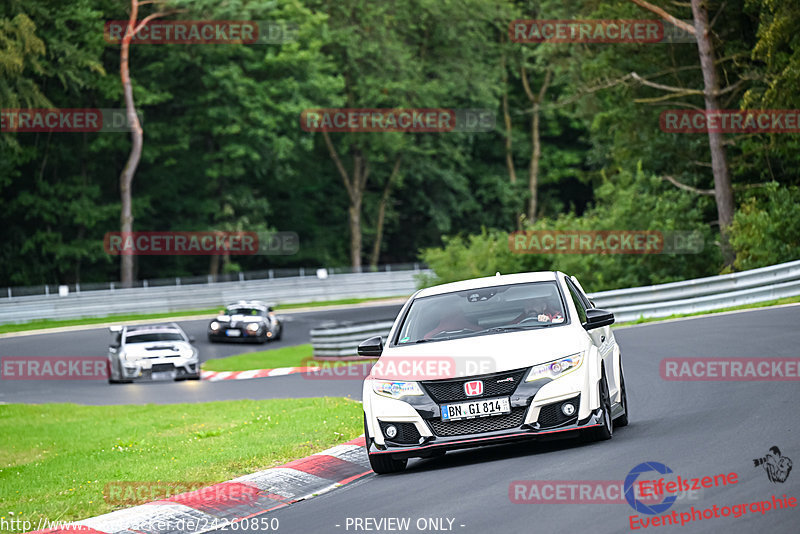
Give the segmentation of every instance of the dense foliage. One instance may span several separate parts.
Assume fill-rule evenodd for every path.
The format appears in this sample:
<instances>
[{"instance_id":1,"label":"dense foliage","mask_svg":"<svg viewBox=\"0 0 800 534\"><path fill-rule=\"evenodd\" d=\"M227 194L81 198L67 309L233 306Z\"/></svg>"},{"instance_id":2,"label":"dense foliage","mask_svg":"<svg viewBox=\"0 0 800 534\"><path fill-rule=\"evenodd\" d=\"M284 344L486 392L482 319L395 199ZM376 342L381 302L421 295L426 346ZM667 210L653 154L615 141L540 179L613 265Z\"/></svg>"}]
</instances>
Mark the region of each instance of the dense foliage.
<instances>
[{"instance_id":1,"label":"dense foliage","mask_svg":"<svg viewBox=\"0 0 800 534\"><path fill-rule=\"evenodd\" d=\"M513 19L656 19L629 0L572 2L496 0L231 0L171 0L141 6L140 18L158 9L177 11L166 18L277 21L296 26L296 39L280 44L133 44L130 66L135 98L144 129L144 152L133 183L134 230L284 230L300 234L300 251L293 256L137 256L137 277L150 278L282 267L427 261L441 280L554 267L584 277L590 290L661 282L718 273L727 267L721 254L707 135L663 133L658 116L665 109L703 109L703 84L696 44L689 42L646 44L528 44L508 42L508 25ZM103 251L103 235L120 228L119 178L132 144L126 133L0 133L0 286L118 280L120 259ZM0 7L0 108L123 108L119 46L104 41L103 22L128 18L130 0L5 0ZM722 108L800 108L800 40L797 33L800 5L777 0L713 1L709 4ZM732 268L743 269L800 258L800 134L726 134L725 143L737 210L729 236L736 255ZM484 108L496 113L495 130L483 133L329 133L330 147L324 136L298 127L302 110L325 107ZM520 255L509 252L507 233L520 229L699 231L706 247L698 254L624 255ZM530 214L534 116L538 116L537 203ZM654 1L681 20L693 19L688 5ZM353 190L355 175L370 171L360 191ZM656 84L684 90L666 92Z\"/></svg>"}]
</instances>

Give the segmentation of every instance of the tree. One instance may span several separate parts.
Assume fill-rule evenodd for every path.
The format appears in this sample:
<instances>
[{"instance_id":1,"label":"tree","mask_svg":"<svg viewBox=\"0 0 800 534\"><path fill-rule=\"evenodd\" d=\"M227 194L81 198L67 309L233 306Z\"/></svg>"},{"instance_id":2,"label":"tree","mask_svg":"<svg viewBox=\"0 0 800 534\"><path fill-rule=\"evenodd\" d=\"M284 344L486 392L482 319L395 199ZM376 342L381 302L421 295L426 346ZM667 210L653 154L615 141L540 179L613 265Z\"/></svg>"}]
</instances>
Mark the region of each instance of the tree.
<instances>
[{"instance_id":1,"label":"tree","mask_svg":"<svg viewBox=\"0 0 800 534\"><path fill-rule=\"evenodd\" d=\"M694 35L697 40L698 51L704 86L703 92L706 115L712 115L720 109L718 98L720 91L717 79L714 50L714 45L712 41L706 0L691 0L691 4L694 26L690 26L669 14L664 10L644 0L629 0L637 5L658 15L671 24ZM729 243L728 229L733 220L735 208L732 188L722 134L709 128L708 137L714 183L714 194L716 202L721 239L721 248L725 265L733 265L734 255Z\"/></svg>"},{"instance_id":2,"label":"tree","mask_svg":"<svg viewBox=\"0 0 800 534\"><path fill-rule=\"evenodd\" d=\"M121 204L120 213L120 228L123 235L131 234L133 228L132 199L131 186L141 157L143 144L143 130L136 111L130 74L129 58L131 41L150 21L170 14L176 11L152 13L138 22L138 12L140 5L153 2L147 0L131 0L131 9L125 33L121 40L120 57L120 77L123 89L127 120L130 128L132 145L128 159L120 176L119 183ZM120 279L123 287L130 287L133 282L134 255L121 255Z\"/></svg>"}]
</instances>

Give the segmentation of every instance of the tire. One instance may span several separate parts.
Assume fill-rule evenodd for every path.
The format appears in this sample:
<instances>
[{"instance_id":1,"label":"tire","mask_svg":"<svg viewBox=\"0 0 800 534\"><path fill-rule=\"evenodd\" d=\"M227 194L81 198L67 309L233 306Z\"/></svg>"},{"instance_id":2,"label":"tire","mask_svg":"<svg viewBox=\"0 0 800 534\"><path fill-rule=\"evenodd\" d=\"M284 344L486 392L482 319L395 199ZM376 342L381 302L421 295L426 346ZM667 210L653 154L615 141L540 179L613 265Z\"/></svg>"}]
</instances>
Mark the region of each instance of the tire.
<instances>
[{"instance_id":1,"label":"tire","mask_svg":"<svg viewBox=\"0 0 800 534\"><path fill-rule=\"evenodd\" d=\"M607 382L604 371L598 385L599 391L600 405L602 412L601 426L596 428L590 429L588 436L591 441L602 441L610 439L613 433L613 423L611 417L611 405Z\"/></svg>"},{"instance_id":2,"label":"tire","mask_svg":"<svg viewBox=\"0 0 800 534\"><path fill-rule=\"evenodd\" d=\"M274 341L278 341L281 339L283 330L282 326L280 326L278 330L276 335L271 339Z\"/></svg>"},{"instance_id":3,"label":"tire","mask_svg":"<svg viewBox=\"0 0 800 534\"><path fill-rule=\"evenodd\" d=\"M388 454L368 454L368 457L371 468L377 474L388 474L401 472L405 470L408 461L407 459L399 460L394 459ZM366 446L367 452L369 449L370 439L368 429L366 423L366 414L364 417L364 426Z\"/></svg>"},{"instance_id":4,"label":"tire","mask_svg":"<svg viewBox=\"0 0 800 534\"><path fill-rule=\"evenodd\" d=\"M621 390L621 402L624 410L623 415L617 417L614 421L614 427L619 428L627 426L629 422L628 413L628 404L625 385L624 374L621 367L620 370L620 376L621 380L620 384Z\"/></svg>"}]
</instances>

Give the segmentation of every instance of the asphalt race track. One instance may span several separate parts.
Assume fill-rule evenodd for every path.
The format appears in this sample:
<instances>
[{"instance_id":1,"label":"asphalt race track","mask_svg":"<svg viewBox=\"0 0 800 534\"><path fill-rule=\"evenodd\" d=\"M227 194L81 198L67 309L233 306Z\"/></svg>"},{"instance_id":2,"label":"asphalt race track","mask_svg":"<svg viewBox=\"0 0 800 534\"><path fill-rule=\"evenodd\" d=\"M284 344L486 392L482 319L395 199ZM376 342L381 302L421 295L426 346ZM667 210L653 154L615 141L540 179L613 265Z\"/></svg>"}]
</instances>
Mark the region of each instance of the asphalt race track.
<instances>
[{"instance_id":1,"label":"asphalt race track","mask_svg":"<svg viewBox=\"0 0 800 534\"><path fill-rule=\"evenodd\" d=\"M630 470L643 461L661 462L683 477L696 478L731 472L738 473L738 484L705 490L692 501L678 500L667 513L735 505L800 494L800 472L792 472L785 483L770 482L763 467L754 467L753 459L763 456L776 444L784 456L800 462L800 444L797 382L678 382L661 380L658 363L664 357L798 357L800 305L640 326L616 331L622 350L631 411L631 425L616 432L610 441L583 445L558 442L499 446L448 453L443 459L413 460L404 474L385 476L369 475L355 483L268 514L279 519L279 533L326 534L373 531L384 532L528 533L632 532L628 517L636 513L628 504L514 504L509 499L509 485L516 480L563 481L596 480L624 480ZM683 526L650 526L646 532L798 533L800 509L794 508L766 512L748 512L740 517L702 519ZM356 519L410 518L409 530L376 529L376 523L354 523ZM446 518L438 530L419 522L430 518ZM227 532L248 531L242 523Z\"/></svg>"},{"instance_id":2,"label":"asphalt race track","mask_svg":"<svg viewBox=\"0 0 800 534\"><path fill-rule=\"evenodd\" d=\"M795 469L784 483L770 482L763 467L754 467L753 459L764 456L773 445L794 462L800 461L798 382L718 381L665 381L659 376L659 362L665 357L798 357L800 305L658 323L616 330L622 353L631 412L631 425L616 431L611 441L589 444L570 442L526 443L452 452L439 459L411 460L405 474L385 476L369 475L339 489L267 514L280 520L279 533L318 534L361 532L551 533L584 532L589 524L592 532L632 532L629 517L655 517L637 513L626 503L602 504L558 503L536 504L510 502L509 492L513 481L623 481L631 469L643 462L661 462L683 477L697 478L735 472L739 483L725 487L705 489L689 500L678 500L667 513L728 506L800 495L800 473ZM0 402L74 402L94 404L197 402L210 400L334 395L360 398L360 380L310 380L301 375L239 381L163 383L110 386L103 381L0 381ZM203 358L307 342L309 328L327 321L391 318L399 306L294 313L281 342L265 345L208 345L204 337L205 320L180 322L196 338ZM800 508L698 520L683 526L650 526L645 532L797 533ZM97 330L0 339L0 355L104 355L108 333ZM390 518L408 518L410 527L402 530L377 524ZM259 532L244 522L220 531Z\"/></svg>"},{"instance_id":3,"label":"asphalt race track","mask_svg":"<svg viewBox=\"0 0 800 534\"><path fill-rule=\"evenodd\" d=\"M223 400L331 396L360 396L360 383L355 380L309 380L300 375L248 380L212 382L159 382L109 385L105 380L59 381L0 380L0 402L24 403L72 402L89 405L197 402ZM178 322L190 336L195 337L201 361L243 353L309 343L311 329L329 323L349 321L357 322L394 319L401 305L380 305L279 314L284 322L284 332L281 340L264 344L224 343L210 343L205 335L209 318ZM0 338L0 356L105 356L110 337L107 327L76 331L18 336Z\"/></svg>"}]
</instances>

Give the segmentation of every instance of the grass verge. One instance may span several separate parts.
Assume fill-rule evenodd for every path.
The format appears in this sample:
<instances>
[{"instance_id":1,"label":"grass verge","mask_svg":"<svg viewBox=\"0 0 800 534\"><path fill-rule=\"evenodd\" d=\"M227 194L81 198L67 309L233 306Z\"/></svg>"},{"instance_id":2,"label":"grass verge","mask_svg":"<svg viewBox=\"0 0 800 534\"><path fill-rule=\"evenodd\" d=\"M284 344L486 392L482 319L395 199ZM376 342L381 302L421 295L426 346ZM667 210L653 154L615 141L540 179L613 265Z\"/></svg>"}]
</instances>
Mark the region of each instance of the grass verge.
<instances>
[{"instance_id":1,"label":"grass verge","mask_svg":"<svg viewBox=\"0 0 800 534\"><path fill-rule=\"evenodd\" d=\"M646 323L657 322L672 319L687 317L692 317L739 310L760 308L787 304L800 303L800 296L795 296L758 303L748 304L708 311L685 314L674 314L668 317L656 318L641 318L637 320L628 322L615 324L614 326L627 326Z\"/></svg>"},{"instance_id":2,"label":"grass verge","mask_svg":"<svg viewBox=\"0 0 800 534\"><path fill-rule=\"evenodd\" d=\"M341 365L363 364L365 360L345 361L326 361L313 359L313 350L311 344L305 344L264 351L248 353L222 358L209 360L203 363L202 368L207 371L244 371L258 369L270 369L282 367L295 367L319 365L321 367L329 368Z\"/></svg>"},{"instance_id":3,"label":"grass verge","mask_svg":"<svg viewBox=\"0 0 800 534\"><path fill-rule=\"evenodd\" d=\"M124 322L140 320L160 319L176 317L203 316L212 316L217 314L222 306L214 308L202 310L192 310L162 313L110 315L105 317L58 320L45 319L16 324L6 324L0 325L0 334L5 333L73 326L78 326L109 323L110 322ZM345 305L384 300L396 297L381 297L377 298L345 299L279 305L275 306L276 311L312 307L310 308Z\"/></svg>"},{"instance_id":4,"label":"grass verge","mask_svg":"<svg viewBox=\"0 0 800 534\"><path fill-rule=\"evenodd\" d=\"M216 359L209 360L203 363L202 368L207 371L243 371L257 369L269 369L283 367L295 367L308 365L308 361L312 358L312 344L304 344L263 351L247 353Z\"/></svg>"},{"instance_id":5,"label":"grass verge","mask_svg":"<svg viewBox=\"0 0 800 534\"><path fill-rule=\"evenodd\" d=\"M42 519L70 521L94 516L132 505L105 501L104 486L120 481L174 483L220 482L315 453L358 436L362 431L361 404L342 398L314 398L212 402L195 404L124 406L80 406L72 404L0 405L0 510L2 520L16 519L32 521L35 529Z\"/></svg>"}]
</instances>

